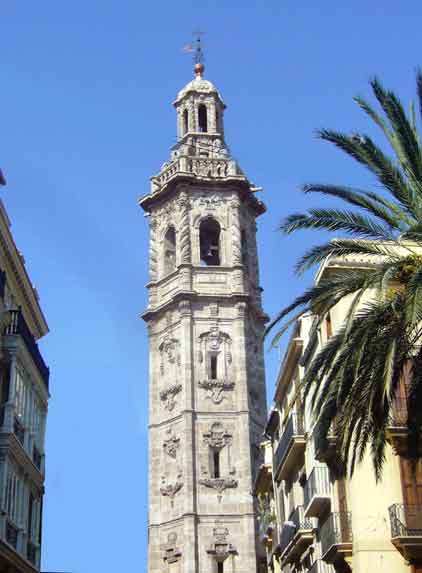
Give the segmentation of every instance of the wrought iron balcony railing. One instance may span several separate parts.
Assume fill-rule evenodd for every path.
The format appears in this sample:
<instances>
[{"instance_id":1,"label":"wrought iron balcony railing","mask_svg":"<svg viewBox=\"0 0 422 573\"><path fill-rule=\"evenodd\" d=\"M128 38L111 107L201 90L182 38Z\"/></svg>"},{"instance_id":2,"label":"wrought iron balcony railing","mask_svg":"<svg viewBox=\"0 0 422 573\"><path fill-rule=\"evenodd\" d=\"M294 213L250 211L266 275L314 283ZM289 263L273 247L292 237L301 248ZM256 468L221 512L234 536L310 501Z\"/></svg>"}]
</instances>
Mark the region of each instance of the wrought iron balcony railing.
<instances>
[{"instance_id":1,"label":"wrought iron balcony railing","mask_svg":"<svg viewBox=\"0 0 422 573\"><path fill-rule=\"evenodd\" d=\"M314 517L318 517L319 513L324 506L330 503L330 487L329 472L327 467L322 466L320 467L315 467L312 471L305 485L304 492L304 502L305 512L308 517L312 516Z\"/></svg>"},{"instance_id":2,"label":"wrought iron balcony railing","mask_svg":"<svg viewBox=\"0 0 422 573\"><path fill-rule=\"evenodd\" d=\"M290 417L288 421L277 448L274 457L274 471L276 474L284 461L295 436L304 436L304 430L303 419L301 415L297 413L293 413Z\"/></svg>"},{"instance_id":3,"label":"wrought iron balcony railing","mask_svg":"<svg viewBox=\"0 0 422 573\"><path fill-rule=\"evenodd\" d=\"M31 563L35 565L36 563L36 546L30 541L28 541L27 544L27 558Z\"/></svg>"},{"instance_id":4,"label":"wrought iron balcony railing","mask_svg":"<svg viewBox=\"0 0 422 573\"><path fill-rule=\"evenodd\" d=\"M389 512L392 538L402 537L422 537L422 505L395 504L389 507Z\"/></svg>"},{"instance_id":5,"label":"wrought iron balcony railing","mask_svg":"<svg viewBox=\"0 0 422 573\"><path fill-rule=\"evenodd\" d=\"M34 445L33 451L33 455L32 457L34 464L38 469L39 470L41 470L42 456L38 449Z\"/></svg>"},{"instance_id":6,"label":"wrought iron balcony railing","mask_svg":"<svg viewBox=\"0 0 422 573\"><path fill-rule=\"evenodd\" d=\"M407 426L408 411L407 404L407 399L403 397L396 397L393 402L391 410L390 423L391 427L403 427Z\"/></svg>"},{"instance_id":7,"label":"wrought iron balcony railing","mask_svg":"<svg viewBox=\"0 0 422 573\"><path fill-rule=\"evenodd\" d=\"M304 516L304 506L298 506L291 514L288 521L284 522L281 534L280 544L280 548L282 555L294 538L298 531L303 530L312 530L313 526L312 521Z\"/></svg>"},{"instance_id":8,"label":"wrought iron balcony railing","mask_svg":"<svg viewBox=\"0 0 422 573\"><path fill-rule=\"evenodd\" d=\"M10 323L6 328L4 334L6 335L20 335L25 343L26 347L34 362L48 390L49 380L49 369L46 365L40 351L37 343L29 328L26 323L25 319L21 310L11 310L11 319Z\"/></svg>"},{"instance_id":9,"label":"wrought iron balcony railing","mask_svg":"<svg viewBox=\"0 0 422 573\"><path fill-rule=\"evenodd\" d=\"M6 540L10 545L16 549L17 548L18 530L11 522L7 521L6 522Z\"/></svg>"},{"instance_id":10,"label":"wrought iron balcony railing","mask_svg":"<svg viewBox=\"0 0 422 573\"><path fill-rule=\"evenodd\" d=\"M334 570L332 566L328 564L321 560L316 560L312 565L310 569L309 568L309 573L334 573Z\"/></svg>"},{"instance_id":11,"label":"wrought iron balcony railing","mask_svg":"<svg viewBox=\"0 0 422 573\"><path fill-rule=\"evenodd\" d=\"M351 544L353 539L352 535L351 512L336 512L330 514L327 520L323 524L320 529L321 547L323 558L329 553L331 548L338 545Z\"/></svg>"},{"instance_id":12,"label":"wrought iron balcony railing","mask_svg":"<svg viewBox=\"0 0 422 573\"><path fill-rule=\"evenodd\" d=\"M22 446L24 445L25 432L24 428L20 422L17 417L15 417L14 422L13 428L15 436L18 439Z\"/></svg>"}]
</instances>

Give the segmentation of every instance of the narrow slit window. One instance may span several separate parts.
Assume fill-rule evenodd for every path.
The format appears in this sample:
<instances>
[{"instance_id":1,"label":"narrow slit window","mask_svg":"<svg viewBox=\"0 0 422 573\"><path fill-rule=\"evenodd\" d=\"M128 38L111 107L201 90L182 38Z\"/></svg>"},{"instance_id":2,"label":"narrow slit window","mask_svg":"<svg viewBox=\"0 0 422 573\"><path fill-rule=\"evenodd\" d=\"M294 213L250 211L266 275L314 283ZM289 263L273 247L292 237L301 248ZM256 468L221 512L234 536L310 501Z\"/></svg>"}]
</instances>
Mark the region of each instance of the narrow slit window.
<instances>
[{"instance_id":1,"label":"narrow slit window","mask_svg":"<svg viewBox=\"0 0 422 573\"><path fill-rule=\"evenodd\" d=\"M185 135L188 131L188 111L186 108L183 113L183 135Z\"/></svg>"},{"instance_id":2,"label":"narrow slit window","mask_svg":"<svg viewBox=\"0 0 422 573\"><path fill-rule=\"evenodd\" d=\"M172 272L176 267L176 236L174 227L170 227L167 231L165 236L164 243L164 266L165 274Z\"/></svg>"},{"instance_id":3,"label":"narrow slit window","mask_svg":"<svg viewBox=\"0 0 422 573\"><path fill-rule=\"evenodd\" d=\"M216 266L220 265L220 226L218 222L213 219L206 219L200 223L200 257L201 263L205 266Z\"/></svg>"},{"instance_id":4,"label":"narrow slit window","mask_svg":"<svg viewBox=\"0 0 422 573\"><path fill-rule=\"evenodd\" d=\"M214 478L220 478L220 451L218 450L214 450L213 453L213 462Z\"/></svg>"},{"instance_id":5,"label":"narrow slit window","mask_svg":"<svg viewBox=\"0 0 422 573\"><path fill-rule=\"evenodd\" d=\"M220 561L218 561L217 564L217 573L224 573L224 562Z\"/></svg>"},{"instance_id":6,"label":"narrow slit window","mask_svg":"<svg viewBox=\"0 0 422 573\"><path fill-rule=\"evenodd\" d=\"M211 355L210 360L210 377L212 380L216 380L217 378L217 355Z\"/></svg>"},{"instance_id":7,"label":"narrow slit window","mask_svg":"<svg viewBox=\"0 0 422 573\"><path fill-rule=\"evenodd\" d=\"M198 107L198 121L199 131L205 133L208 131L207 120L207 109L205 105L201 103Z\"/></svg>"}]
</instances>

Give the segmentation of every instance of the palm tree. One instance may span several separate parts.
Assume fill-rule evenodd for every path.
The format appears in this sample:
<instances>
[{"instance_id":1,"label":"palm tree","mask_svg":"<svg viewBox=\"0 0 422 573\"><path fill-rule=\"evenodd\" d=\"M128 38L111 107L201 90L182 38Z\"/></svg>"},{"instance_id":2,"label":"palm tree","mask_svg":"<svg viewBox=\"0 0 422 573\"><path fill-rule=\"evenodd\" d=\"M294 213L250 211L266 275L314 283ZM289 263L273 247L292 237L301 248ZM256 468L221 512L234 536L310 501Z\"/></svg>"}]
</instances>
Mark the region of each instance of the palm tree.
<instances>
[{"instance_id":1,"label":"palm tree","mask_svg":"<svg viewBox=\"0 0 422 573\"><path fill-rule=\"evenodd\" d=\"M348 134L325 130L317 132L320 138L333 144L370 171L382 188L381 193L335 185L309 184L302 187L305 194L315 193L339 199L346 204L343 208L315 208L289 215L281 224L280 230L287 235L302 229L318 229L340 232L345 236L312 248L297 262L296 271L301 273L329 258L363 259L366 264L341 272L333 271L283 309L268 327L267 332L280 325L273 343L304 313L313 312L321 323L333 307L347 295L352 300L347 320L313 359L305 375L302 387L305 400L309 400L315 421L319 423L324 437L335 420L339 451L352 475L355 466L370 448L376 476L380 478L385 457L386 429L391 419L392 406L401 382L406 373L408 414L408 456L415 459L422 456L422 133L418 129L413 104L408 116L398 98L392 91L387 91L376 78L369 83L381 109L379 113L365 100L357 96L354 100L382 131L392 152L391 157L365 134ZM418 111L422 119L422 73L419 69L417 73L417 91Z\"/></svg>"}]
</instances>

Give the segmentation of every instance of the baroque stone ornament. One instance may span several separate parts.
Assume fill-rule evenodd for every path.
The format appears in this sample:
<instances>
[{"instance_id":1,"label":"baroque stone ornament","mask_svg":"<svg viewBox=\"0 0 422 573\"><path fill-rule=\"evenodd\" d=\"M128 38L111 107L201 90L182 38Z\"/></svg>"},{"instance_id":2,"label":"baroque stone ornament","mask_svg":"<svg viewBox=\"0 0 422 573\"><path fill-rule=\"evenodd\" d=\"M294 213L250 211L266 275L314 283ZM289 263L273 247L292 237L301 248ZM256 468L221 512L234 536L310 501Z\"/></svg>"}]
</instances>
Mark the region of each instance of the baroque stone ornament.
<instances>
[{"instance_id":1,"label":"baroque stone ornament","mask_svg":"<svg viewBox=\"0 0 422 573\"><path fill-rule=\"evenodd\" d=\"M179 473L175 482L167 482L166 477L162 475L162 484L160 488L160 492L162 496L170 498L172 508L174 504L174 496L181 490L183 486L182 475L183 474Z\"/></svg>"},{"instance_id":2,"label":"baroque stone ornament","mask_svg":"<svg viewBox=\"0 0 422 573\"><path fill-rule=\"evenodd\" d=\"M236 197L231 200L231 225L232 247L232 265L238 265L242 264L241 236L239 212L240 200Z\"/></svg>"},{"instance_id":3,"label":"baroque stone ornament","mask_svg":"<svg viewBox=\"0 0 422 573\"><path fill-rule=\"evenodd\" d=\"M174 531L168 534L167 541L163 548L164 552L163 560L169 564L175 563L181 559L182 553L180 549L176 546L177 540L177 535Z\"/></svg>"},{"instance_id":4,"label":"baroque stone ornament","mask_svg":"<svg viewBox=\"0 0 422 573\"><path fill-rule=\"evenodd\" d=\"M232 477L214 478L207 477L205 478L200 478L199 483L204 486L216 490L220 494L225 490L231 488L238 488L238 481Z\"/></svg>"},{"instance_id":5,"label":"baroque stone ornament","mask_svg":"<svg viewBox=\"0 0 422 573\"><path fill-rule=\"evenodd\" d=\"M173 431L171 428L166 431L168 437L163 444L163 448L166 454L171 457L175 459L177 455L177 451L180 446L180 439L175 436Z\"/></svg>"},{"instance_id":6,"label":"baroque stone ornament","mask_svg":"<svg viewBox=\"0 0 422 573\"><path fill-rule=\"evenodd\" d=\"M229 532L229 528L221 526L216 526L213 531L213 541L209 549L207 549L207 553L213 556L218 562L222 562L226 559L231 555L236 555L237 551L233 545L228 542Z\"/></svg>"},{"instance_id":7,"label":"baroque stone ornament","mask_svg":"<svg viewBox=\"0 0 422 573\"><path fill-rule=\"evenodd\" d=\"M182 385L177 383L176 383L163 390L160 393L160 398L163 403L165 408L171 412L174 408L176 403L175 401L175 397L182 389Z\"/></svg>"},{"instance_id":8,"label":"baroque stone ornament","mask_svg":"<svg viewBox=\"0 0 422 573\"><path fill-rule=\"evenodd\" d=\"M222 379L218 379L214 380L210 379L198 381L198 386L203 389L207 390L207 398L210 398L214 404L219 404L225 399L224 391L233 390L235 384L233 382Z\"/></svg>"},{"instance_id":9,"label":"baroque stone ornament","mask_svg":"<svg viewBox=\"0 0 422 573\"><path fill-rule=\"evenodd\" d=\"M191 250L190 227L190 202L186 192L182 192L179 196L177 203L180 210L180 236L179 240L180 244L180 259L182 263L191 263Z\"/></svg>"},{"instance_id":10,"label":"baroque stone ornament","mask_svg":"<svg viewBox=\"0 0 422 573\"><path fill-rule=\"evenodd\" d=\"M221 423L215 422L207 433L204 434L204 442L211 447L215 449L222 449L224 446L232 444L232 434L228 433L223 427Z\"/></svg>"},{"instance_id":11,"label":"baroque stone ornament","mask_svg":"<svg viewBox=\"0 0 422 573\"><path fill-rule=\"evenodd\" d=\"M175 364L176 362L179 367L180 365L179 340L172 338L171 339L170 335L166 335L161 343L159 347L160 354L162 359L161 362L161 369L163 374L164 368L164 364L165 360L170 364ZM171 322L171 315L170 317L170 324Z\"/></svg>"},{"instance_id":12,"label":"baroque stone ornament","mask_svg":"<svg viewBox=\"0 0 422 573\"><path fill-rule=\"evenodd\" d=\"M208 194L201 195L199 199L199 205L203 207L208 211L213 211L217 208L221 206L226 200L220 195L216 194L212 194L206 193Z\"/></svg>"}]
</instances>

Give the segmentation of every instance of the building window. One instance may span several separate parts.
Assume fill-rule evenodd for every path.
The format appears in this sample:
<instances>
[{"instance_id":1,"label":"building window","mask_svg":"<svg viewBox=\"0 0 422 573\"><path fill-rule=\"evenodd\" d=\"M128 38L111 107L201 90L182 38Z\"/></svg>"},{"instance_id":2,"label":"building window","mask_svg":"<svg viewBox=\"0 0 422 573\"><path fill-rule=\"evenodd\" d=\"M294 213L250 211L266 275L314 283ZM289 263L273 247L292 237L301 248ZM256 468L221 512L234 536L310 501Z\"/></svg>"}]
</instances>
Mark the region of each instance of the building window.
<instances>
[{"instance_id":1,"label":"building window","mask_svg":"<svg viewBox=\"0 0 422 573\"><path fill-rule=\"evenodd\" d=\"M206 266L216 266L220 265L220 255L219 251L220 235L220 225L213 219L207 219L202 221L200 227L200 259L202 264Z\"/></svg>"},{"instance_id":2,"label":"building window","mask_svg":"<svg viewBox=\"0 0 422 573\"><path fill-rule=\"evenodd\" d=\"M220 451L218 450L213 450L213 477L216 478L220 478Z\"/></svg>"},{"instance_id":3,"label":"building window","mask_svg":"<svg viewBox=\"0 0 422 573\"><path fill-rule=\"evenodd\" d=\"M217 573L224 573L224 562L220 561L218 561L217 564Z\"/></svg>"},{"instance_id":4,"label":"building window","mask_svg":"<svg viewBox=\"0 0 422 573\"><path fill-rule=\"evenodd\" d=\"M205 133L208 131L207 126L207 109L205 105L201 103L198 107L198 121L199 131Z\"/></svg>"},{"instance_id":5,"label":"building window","mask_svg":"<svg viewBox=\"0 0 422 573\"><path fill-rule=\"evenodd\" d=\"M165 235L164 242L164 269L166 275L176 269L176 236L174 227L170 227L167 231Z\"/></svg>"},{"instance_id":6,"label":"building window","mask_svg":"<svg viewBox=\"0 0 422 573\"><path fill-rule=\"evenodd\" d=\"M212 380L216 380L217 378L217 366L218 358L216 354L210 356L210 373L209 371L210 379Z\"/></svg>"},{"instance_id":7,"label":"building window","mask_svg":"<svg viewBox=\"0 0 422 573\"><path fill-rule=\"evenodd\" d=\"M220 115L218 110L217 108L215 113L216 121L216 129L217 133L220 133Z\"/></svg>"},{"instance_id":8,"label":"building window","mask_svg":"<svg viewBox=\"0 0 422 573\"><path fill-rule=\"evenodd\" d=\"M188 131L188 111L186 108L183 113L183 135L185 135Z\"/></svg>"}]
</instances>

